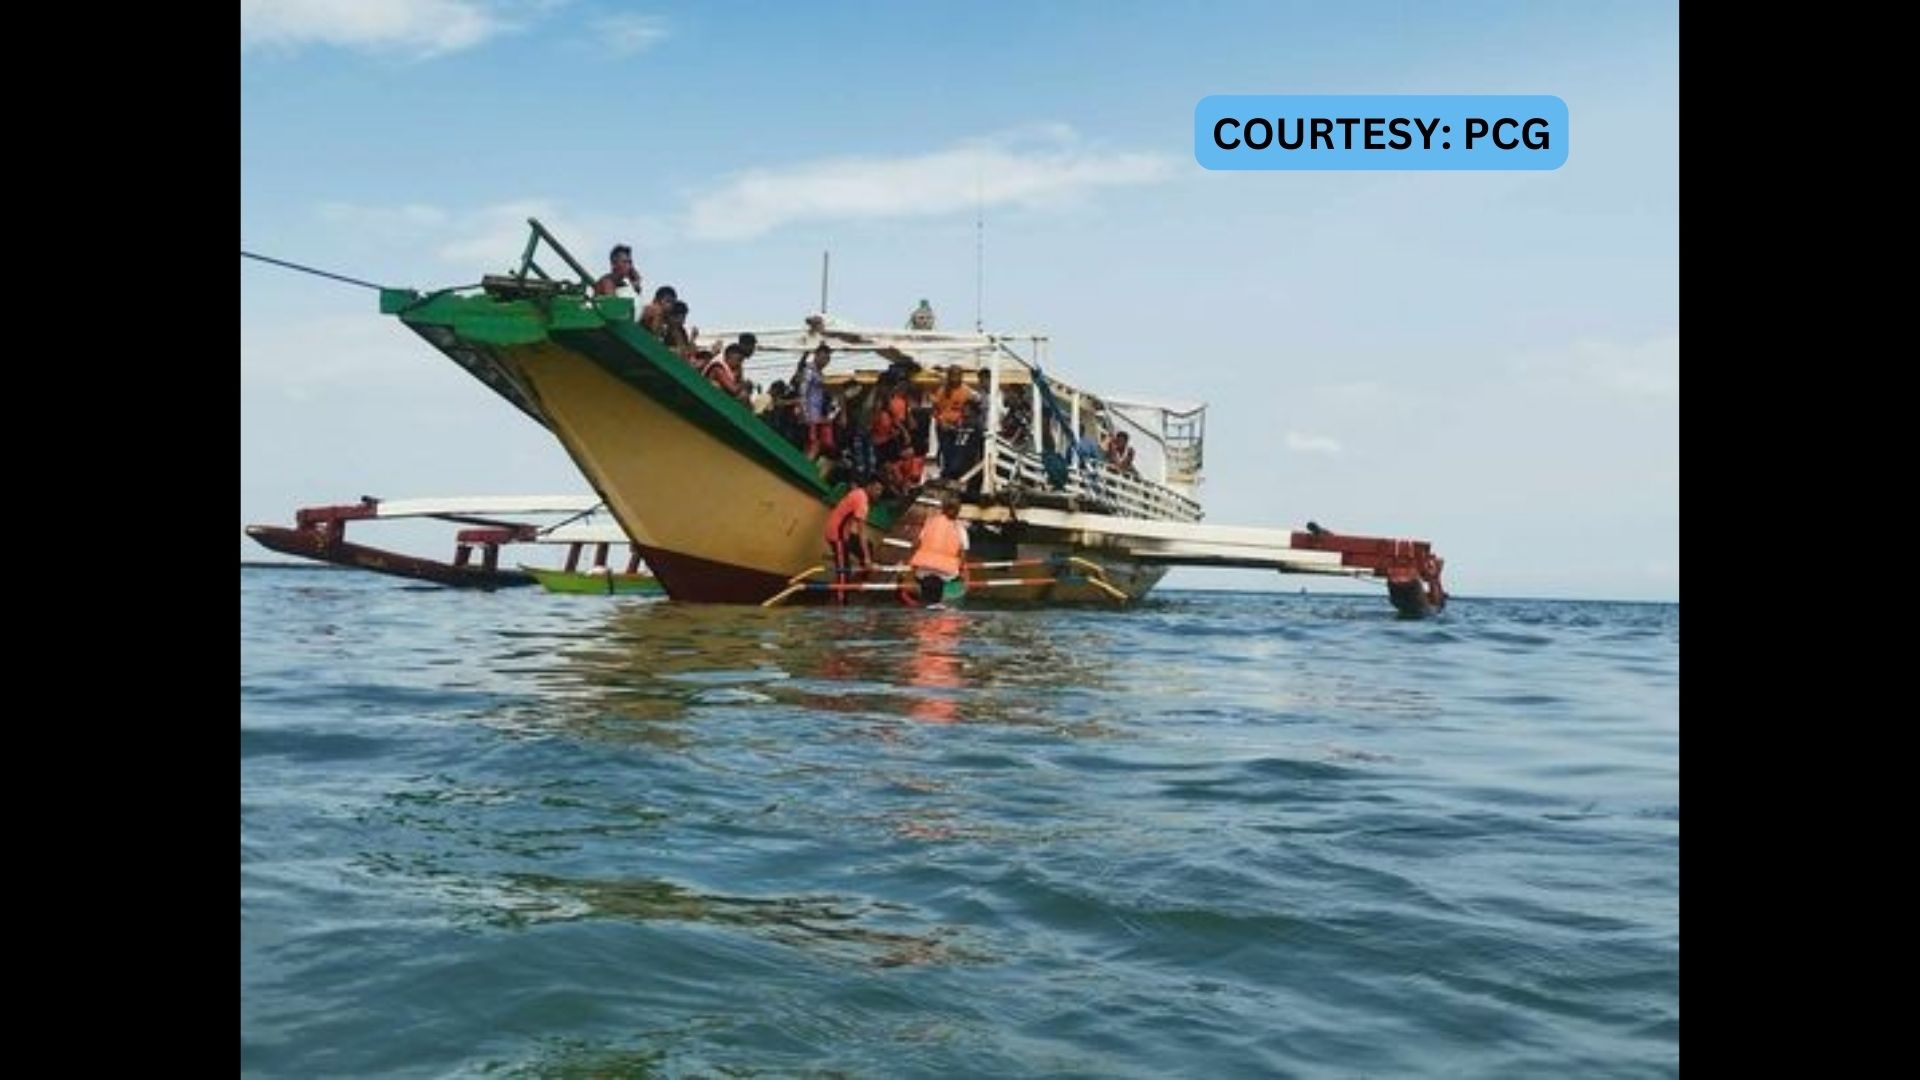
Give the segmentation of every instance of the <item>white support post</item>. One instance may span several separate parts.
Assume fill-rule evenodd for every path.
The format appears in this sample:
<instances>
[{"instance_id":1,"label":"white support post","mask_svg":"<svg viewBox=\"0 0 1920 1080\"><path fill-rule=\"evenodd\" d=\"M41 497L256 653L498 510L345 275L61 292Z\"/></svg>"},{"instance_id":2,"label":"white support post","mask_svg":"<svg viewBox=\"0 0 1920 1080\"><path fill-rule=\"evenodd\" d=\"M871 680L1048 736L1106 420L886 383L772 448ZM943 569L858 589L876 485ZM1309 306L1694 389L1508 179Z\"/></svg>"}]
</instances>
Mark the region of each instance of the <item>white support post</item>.
<instances>
[{"instance_id":1,"label":"white support post","mask_svg":"<svg viewBox=\"0 0 1920 1080\"><path fill-rule=\"evenodd\" d=\"M1029 420L1030 438L1034 455L1039 458L1043 453L1042 433L1045 426L1045 417L1037 380L1029 373L1027 392L1029 408Z\"/></svg>"},{"instance_id":2,"label":"white support post","mask_svg":"<svg viewBox=\"0 0 1920 1080\"><path fill-rule=\"evenodd\" d=\"M999 362L997 353L990 353L986 374L986 393L988 397L986 413L986 430L981 433L983 444L983 465L982 494L992 494L995 490L995 445L1000 427L1001 398L998 374Z\"/></svg>"}]
</instances>

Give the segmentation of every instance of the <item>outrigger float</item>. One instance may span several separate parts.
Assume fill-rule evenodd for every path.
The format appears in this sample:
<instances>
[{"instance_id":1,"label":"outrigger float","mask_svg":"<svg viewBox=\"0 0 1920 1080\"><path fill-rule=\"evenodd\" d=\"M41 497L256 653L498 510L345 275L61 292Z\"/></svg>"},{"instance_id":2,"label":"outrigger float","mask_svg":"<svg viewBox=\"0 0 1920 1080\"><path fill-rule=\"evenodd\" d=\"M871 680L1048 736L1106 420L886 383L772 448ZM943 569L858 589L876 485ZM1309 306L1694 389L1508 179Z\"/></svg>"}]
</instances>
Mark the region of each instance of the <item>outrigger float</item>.
<instances>
[{"instance_id":1,"label":"outrigger float","mask_svg":"<svg viewBox=\"0 0 1920 1080\"><path fill-rule=\"evenodd\" d=\"M828 485L812 460L637 324L634 298L592 295L592 275L534 219L517 272L485 277L480 286L432 291L382 289L380 307L557 437L673 600L737 603L889 594L898 569L883 569L858 582L823 581L821 530L843 487ZM1442 562L1427 541L1340 535L1314 525L1294 530L1204 524L1195 491L1201 479L1205 407L1103 398L1044 373L1050 342L1044 335L877 330L820 319L805 327L741 327L759 338L753 372L783 378L797 358L824 340L836 350L829 385L869 385L906 360L926 386L939 379L935 368L958 364L978 376L987 411L977 463L956 479L978 566L993 566L991 586L969 589L969 599L1110 603L1144 597L1172 566L1247 567L1383 581L1395 609L1414 617L1443 608ZM1138 436L1138 475L1122 474L1085 448L1117 429ZM905 542L924 507L874 506L869 541ZM1021 386L1035 416L1020 444L1000 435L1003 389ZM555 279L535 261L543 243L578 279Z\"/></svg>"},{"instance_id":2,"label":"outrigger float","mask_svg":"<svg viewBox=\"0 0 1920 1080\"><path fill-rule=\"evenodd\" d=\"M579 593L658 594L663 591L657 579L643 569L641 556L618 524L606 519L600 500L589 496L491 496L443 499L382 500L366 496L354 504L315 506L296 511L296 526L248 525L246 535L269 549L307 559L454 587L488 589L541 585L550 592ZM346 541L344 532L351 521L431 519L471 526L457 532L454 560L441 562ZM523 565L511 569L500 565L501 550L509 545L566 545L568 552L563 569L555 570ZM615 543L630 547L624 571L615 571L607 561ZM560 518L547 526L510 518ZM588 547L594 552L588 569L579 565Z\"/></svg>"}]
</instances>

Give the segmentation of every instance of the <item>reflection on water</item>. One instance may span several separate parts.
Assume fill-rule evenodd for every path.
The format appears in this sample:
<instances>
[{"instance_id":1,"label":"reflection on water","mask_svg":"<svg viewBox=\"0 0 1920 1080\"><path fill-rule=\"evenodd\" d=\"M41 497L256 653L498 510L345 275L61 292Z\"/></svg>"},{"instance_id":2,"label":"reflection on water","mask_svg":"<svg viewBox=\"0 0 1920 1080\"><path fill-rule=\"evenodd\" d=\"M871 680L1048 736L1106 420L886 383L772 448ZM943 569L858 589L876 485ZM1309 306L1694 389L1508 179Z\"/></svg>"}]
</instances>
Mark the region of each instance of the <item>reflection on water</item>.
<instances>
[{"instance_id":1,"label":"reflection on water","mask_svg":"<svg viewBox=\"0 0 1920 1080\"><path fill-rule=\"evenodd\" d=\"M509 724L535 730L565 729L577 736L685 749L691 736L684 722L702 707L779 704L872 720L1058 725L1061 713L1048 705L1062 694L1102 690L1110 678L1106 634L1091 623L1066 642L1021 612L927 611L907 608L763 609L636 602L611 611L597 612L552 641L551 651L529 658L521 642L497 663L533 676L540 686L539 700L512 714Z\"/></svg>"},{"instance_id":2,"label":"reflection on water","mask_svg":"<svg viewBox=\"0 0 1920 1080\"><path fill-rule=\"evenodd\" d=\"M928 612L913 622L912 654L909 663L909 683L917 692L910 695L910 715L916 720L938 723L952 723L960 718L959 704L954 693L964 686L963 663L959 651L963 619L953 611Z\"/></svg>"}]
</instances>

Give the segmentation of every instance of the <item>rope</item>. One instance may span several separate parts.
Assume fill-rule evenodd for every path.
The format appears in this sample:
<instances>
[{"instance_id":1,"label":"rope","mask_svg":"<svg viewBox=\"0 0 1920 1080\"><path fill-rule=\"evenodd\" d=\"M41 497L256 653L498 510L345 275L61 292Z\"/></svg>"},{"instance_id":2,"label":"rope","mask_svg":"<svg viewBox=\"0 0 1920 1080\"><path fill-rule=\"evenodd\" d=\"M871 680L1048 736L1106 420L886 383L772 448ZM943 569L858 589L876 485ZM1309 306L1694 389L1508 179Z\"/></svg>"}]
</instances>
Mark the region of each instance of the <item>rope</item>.
<instances>
[{"instance_id":1,"label":"rope","mask_svg":"<svg viewBox=\"0 0 1920 1080\"><path fill-rule=\"evenodd\" d=\"M586 517L590 517L606 508L604 500L587 509L567 517L556 523L536 530L538 535L548 535L560 528Z\"/></svg>"}]
</instances>

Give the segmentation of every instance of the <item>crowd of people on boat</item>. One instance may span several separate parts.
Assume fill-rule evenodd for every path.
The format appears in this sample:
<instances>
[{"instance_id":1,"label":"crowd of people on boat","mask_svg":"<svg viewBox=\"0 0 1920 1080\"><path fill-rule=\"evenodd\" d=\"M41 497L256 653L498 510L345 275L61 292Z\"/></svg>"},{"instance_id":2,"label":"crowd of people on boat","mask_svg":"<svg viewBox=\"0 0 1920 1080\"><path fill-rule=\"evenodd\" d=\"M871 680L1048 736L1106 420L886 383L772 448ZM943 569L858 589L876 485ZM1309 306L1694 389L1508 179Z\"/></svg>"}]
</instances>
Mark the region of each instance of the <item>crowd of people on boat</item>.
<instances>
[{"instance_id":1,"label":"crowd of people on boat","mask_svg":"<svg viewBox=\"0 0 1920 1080\"><path fill-rule=\"evenodd\" d=\"M926 602L935 602L944 582L957 575L967 544L965 527L956 520L961 497L980 492L986 430L988 373L956 365L938 369L938 384L930 387L922 366L911 359L899 358L873 382L828 379L836 351L826 338L823 316L808 317L807 344L790 376L761 389L748 379L745 366L759 348L755 334L743 332L733 342L704 342L688 323L689 307L672 285L660 286L638 314L638 324L720 390L748 407L777 433L819 465L827 482L850 486L828 518L825 539L843 579L852 567L872 562L864 543L865 522L873 503L906 500L932 481L943 481L943 510L928 517L912 562ZM1033 446L1035 409L1033 385L1002 386L997 435L1016 447ZM1103 461L1117 472L1137 476L1128 436L1123 430L1103 439L1084 432L1076 448L1084 458ZM610 251L610 270L594 284L595 295L640 297L642 280L624 243ZM933 330L935 314L924 299L907 320L910 330ZM1041 426L1041 449L1057 451L1052 425Z\"/></svg>"},{"instance_id":2,"label":"crowd of people on boat","mask_svg":"<svg viewBox=\"0 0 1920 1080\"><path fill-rule=\"evenodd\" d=\"M935 477L965 480L969 491L979 490L978 466L984 445L986 376L957 365L946 368L939 386L930 393L916 378L921 366L909 360L898 361L873 384L830 386L826 374L835 350L824 338L824 318L816 315L807 320L812 349L803 354L790 377L759 389L747 378L745 366L759 348L755 334L743 332L734 342L701 342L698 330L688 325L689 307L672 285L663 285L639 312L638 323L715 386L744 404L813 460L828 462L834 478L858 485L877 479L888 494L901 497L927 480L929 458L937 455ZM1034 411L1031 386L1003 386L998 436L1017 446L1031 445ZM629 245L619 244L610 251L610 270L595 283L594 294L639 296L642 282ZM1119 473L1138 476L1128 434L1121 430L1101 439L1085 434L1078 449L1088 459L1101 460ZM933 330L936 317L924 298L907 319L911 329ZM1054 450L1052 431L1043 431L1043 449Z\"/></svg>"}]
</instances>

